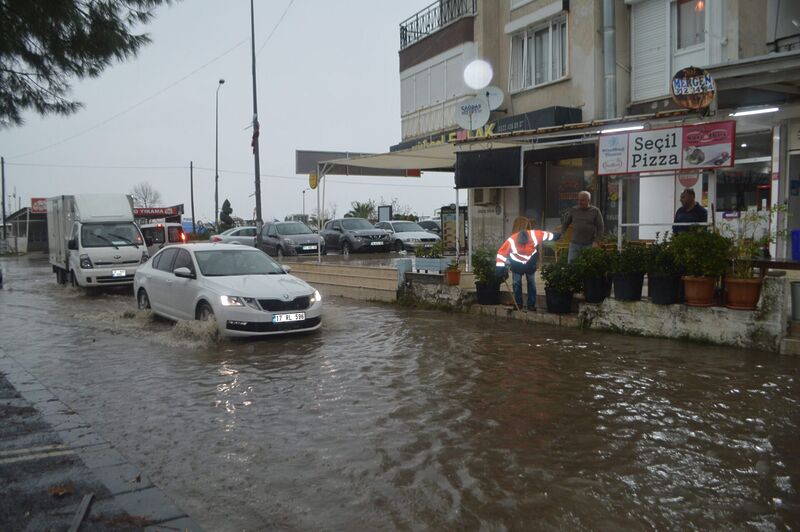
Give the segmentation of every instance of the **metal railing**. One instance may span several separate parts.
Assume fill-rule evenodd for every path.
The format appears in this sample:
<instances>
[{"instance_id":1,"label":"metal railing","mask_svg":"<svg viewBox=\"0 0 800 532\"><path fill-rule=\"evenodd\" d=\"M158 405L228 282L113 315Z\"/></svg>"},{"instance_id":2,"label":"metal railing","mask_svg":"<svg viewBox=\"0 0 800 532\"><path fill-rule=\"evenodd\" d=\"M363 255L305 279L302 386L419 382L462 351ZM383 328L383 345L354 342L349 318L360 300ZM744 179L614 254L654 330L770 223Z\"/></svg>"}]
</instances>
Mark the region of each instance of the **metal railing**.
<instances>
[{"instance_id":1,"label":"metal railing","mask_svg":"<svg viewBox=\"0 0 800 532\"><path fill-rule=\"evenodd\" d=\"M439 0L400 23L400 51L449 24L465 16L475 14L477 10L477 0Z\"/></svg>"}]
</instances>

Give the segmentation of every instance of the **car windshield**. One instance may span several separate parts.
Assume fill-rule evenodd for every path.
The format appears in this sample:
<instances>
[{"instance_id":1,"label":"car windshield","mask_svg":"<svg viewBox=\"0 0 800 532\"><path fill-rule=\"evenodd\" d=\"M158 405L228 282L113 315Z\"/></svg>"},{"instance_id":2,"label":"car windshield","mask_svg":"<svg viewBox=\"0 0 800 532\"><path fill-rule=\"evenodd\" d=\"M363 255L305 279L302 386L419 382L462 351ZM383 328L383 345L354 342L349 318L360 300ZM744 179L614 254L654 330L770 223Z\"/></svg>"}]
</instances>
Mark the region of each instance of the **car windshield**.
<instances>
[{"instance_id":1,"label":"car windshield","mask_svg":"<svg viewBox=\"0 0 800 532\"><path fill-rule=\"evenodd\" d=\"M406 232L420 232L425 230L421 226L414 222L393 222L394 231L399 233Z\"/></svg>"},{"instance_id":2,"label":"car windshield","mask_svg":"<svg viewBox=\"0 0 800 532\"><path fill-rule=\"evenodd\" d=\"M370 222L365 219L361 218L351 218L342 220L342 227L347 230L367 230L374 229L374 226Z\"/></svg>"},{"instance_id":3,"label":"car windshield","mask_svg":"<svg viewBox=\"0 0 800 532\"><path fill-rule=\"evenodd\" d=\"M292 223L277 224L276 227L278 234L283 235L296 235L309 234L313 232L307 225L301 222L296 222Z\"/></svg>"},{"instance_id":4,"label":"car windshield","mask_svg":"<svg viewBox=\"0 0 800 532\"><path fill-rule=\"evenodd\" d=\"M142 238L140 233L136 226L132 223L99 223L95 224L86 224L81 227L81 242L83 247L101 247L138 246L143 244Z\"/></svg>"},{"instance_id":5,"label":"car windshield","mask_svg":"<svg viewBox=\"0 0 800 532\"><path fill-rule=\"evenodd\" d=\"M285 274L281 266L261 251L242 250L220 250L196 251L195 255L201 272L204 276L227 276Z\"/></svg>"}]
</instances>

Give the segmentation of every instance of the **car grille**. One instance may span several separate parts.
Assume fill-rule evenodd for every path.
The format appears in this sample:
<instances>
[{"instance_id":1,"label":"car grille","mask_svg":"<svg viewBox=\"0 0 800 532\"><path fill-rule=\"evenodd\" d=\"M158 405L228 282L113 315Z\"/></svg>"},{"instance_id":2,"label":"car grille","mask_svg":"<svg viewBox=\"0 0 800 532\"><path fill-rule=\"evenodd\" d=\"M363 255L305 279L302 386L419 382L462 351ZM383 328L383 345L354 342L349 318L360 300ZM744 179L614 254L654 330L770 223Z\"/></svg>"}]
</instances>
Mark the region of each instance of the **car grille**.
<instances>
[{"instance_id":1,"label":"car grille","mask_svg":"<svg viewBox=\"0 0 800 532\"><path fill-rule=\"evenodd\" d=\"M111 283L133 283L134 279L134 275L128 275L123 277L101 276L96 277L95 279L98 284Z\"/></svg>"},{"instance_id":2,"label":"car grille","mask_svg":"<svg viewBox=\"0 0 800 532\"><path fill-rule=\"evenodd\" d=\"M259 299L258 302L263 310L273 312L281 311L304 310L310 307L310 296L302 296L290 301L286 301L275 299Z\"/></svg>"},{"instance_id":3,"label":"car grille","mask_svg":"<svg viewBox=\"0 0 800 532\"><path fill-rule=\"evenodd\" d=\"M423 242L434 242L438 239L434 238L421 238L420 240Z\"/></svg>"},{"instance_id":4,"label":"car grille","mask_svg":"<svg viewBox=\"0 0 800 532\"><path fill-rule=\"evenodd\" d=\"M321 323L321 317L316 317L297 322L274 323L268 322L234 322L228 321L226 325L227 329L236 331L253 332L278 332L304 329L314 327Z\"/></svg>"},{"instance_id":5,"label":"car grille","mask_svg":"<svg viewBox=\"0 0 800 532\"><path fill-rule=\"evenodd\" d=\"M385 240L387 237L387 235L365 235L361 237L367 240Z\"/></svg>"},{"instance_id":6,"label":"car grille","mask_svg":"<svg viewBox=\"0 0 800 532\"><path fill-rule=\"evenodd\" d=\"M129 265L137 265L141 262L138 260L134 260L132 261L115 262L109 261L98 261L94 262L94 266L106 266Z\"/></svg>"}]
</instances>

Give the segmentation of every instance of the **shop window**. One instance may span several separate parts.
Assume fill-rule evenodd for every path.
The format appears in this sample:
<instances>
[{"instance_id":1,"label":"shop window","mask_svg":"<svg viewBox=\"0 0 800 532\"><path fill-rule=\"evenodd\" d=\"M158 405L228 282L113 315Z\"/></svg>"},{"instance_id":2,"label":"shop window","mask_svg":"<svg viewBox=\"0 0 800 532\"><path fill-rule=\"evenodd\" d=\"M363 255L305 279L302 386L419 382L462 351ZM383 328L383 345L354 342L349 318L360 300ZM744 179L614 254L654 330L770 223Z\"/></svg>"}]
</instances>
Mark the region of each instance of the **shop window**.
<instances>
[{"instance_id":1,"label":"shop window","mask_svg":"<svg viewBox=\"0 0 800 532\"><path fill-rule=\"evenodd\" d=\"M735 167L720 169L716 171L716 210L721 211L745 211L749 209L769 208L775 199L769 197L771 185L771 135L769 131L739 134L736 140Z\"/></svg>"},{"instance_id":2,"label":"shop window","mask_svg":"<svg viewBox=\"0 0 800 532\"><path fill-rule=\"evenodd\" d=\"M516 34L511 37L510 91L518 91L534 87L564 78L567 74L567 26L566 17L562 16L543 24L530 27Z\"/></svg>"},{"instance_id":3,"label":"shop window","mask_svg":"<svg viewBox=\"0 0 800 532\"><path fill-rule=\"evenodd\" d=\"M677 7L677 25L678 49L682 49L701 44L704 42L705 30L705 4L706 0L679 0Z\"/></svg>"}]
</instances>

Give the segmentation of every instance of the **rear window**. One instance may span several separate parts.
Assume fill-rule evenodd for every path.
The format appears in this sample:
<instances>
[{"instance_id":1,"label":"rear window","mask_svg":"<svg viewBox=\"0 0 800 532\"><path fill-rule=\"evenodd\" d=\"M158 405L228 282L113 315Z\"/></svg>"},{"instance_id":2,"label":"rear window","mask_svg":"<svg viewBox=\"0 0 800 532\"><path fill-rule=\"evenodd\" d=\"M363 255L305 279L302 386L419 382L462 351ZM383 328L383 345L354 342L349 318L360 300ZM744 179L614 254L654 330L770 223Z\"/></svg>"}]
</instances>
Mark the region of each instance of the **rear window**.
<instances>
[{"instance_id":1,"label":"rear window","mask_svg":"<svg viewBox=\"0 0 800 532\"><path fill-rule=\"evenodd\" d=\"M183 232L184 234L182 227L177 227L173 226L167 228L168 232L168 238L171 243L178 242L182 242L185 240L182 238Z\"/></svg>"},{"instance_id":2,"label":"rear window","mask_svg":"<svg viewBox=\"0 0 800 532\"><path fill-rule=\"evenodd\" d=\"M152 227L148 228L142 228L141 230L143 235L145 239L150 238L154 244L159 244L164 242L164 237L163 228L157 227Z\"/></svg>"}]
</instances>

